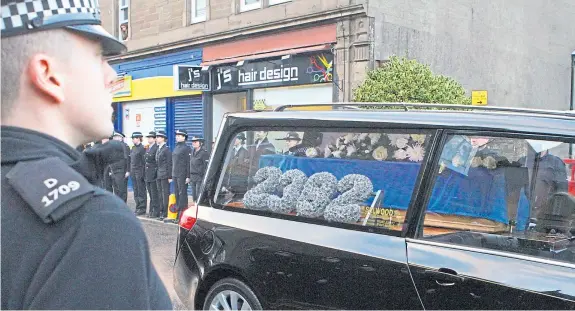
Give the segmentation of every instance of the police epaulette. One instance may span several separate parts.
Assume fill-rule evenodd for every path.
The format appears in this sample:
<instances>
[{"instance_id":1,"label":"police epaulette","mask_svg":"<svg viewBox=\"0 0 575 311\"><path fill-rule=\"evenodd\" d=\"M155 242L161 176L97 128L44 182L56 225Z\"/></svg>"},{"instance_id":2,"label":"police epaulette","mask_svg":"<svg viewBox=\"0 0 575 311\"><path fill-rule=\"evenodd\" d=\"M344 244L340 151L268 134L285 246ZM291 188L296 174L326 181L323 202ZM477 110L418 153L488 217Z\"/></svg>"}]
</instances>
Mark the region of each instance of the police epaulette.
<instances>
[{"instance_id":1,"label":"police epaulette","mask_svg":"<svg viewBox=\"0 0 575 311\"><path fill-rule=\"evenodd\" d=\"M71 201L90 193L92 193L98 188L88 182L86 178L60 159L54 157L33 161L27 161L19 162L6 176L8 182L42 220L45 223L51 223L56 222L63 218L68 214L80 207L85 200L79 200Z\"/></svg>"}]
</instances>

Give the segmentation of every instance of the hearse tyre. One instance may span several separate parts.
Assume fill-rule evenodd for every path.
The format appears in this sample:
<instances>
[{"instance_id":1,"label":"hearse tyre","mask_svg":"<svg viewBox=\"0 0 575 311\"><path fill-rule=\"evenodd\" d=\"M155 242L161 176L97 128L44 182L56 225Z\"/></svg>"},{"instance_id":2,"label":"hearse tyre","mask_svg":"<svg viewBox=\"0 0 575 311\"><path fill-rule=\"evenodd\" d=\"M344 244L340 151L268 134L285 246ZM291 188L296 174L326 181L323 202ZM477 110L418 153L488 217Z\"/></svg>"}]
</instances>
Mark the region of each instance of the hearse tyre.
<instances>
[{"instance_id":1,"label":"hearse tyre","mask_svg":"<svg viewBox=\"0 0 575 311\"><path fill-rule=\"evenodd\" d=\"M215 283L210 289L204 301L203 310L262 310L263 308L256 295L245 283L237 279L231 278L225 278Z\"/></svg>"}]
</instances>

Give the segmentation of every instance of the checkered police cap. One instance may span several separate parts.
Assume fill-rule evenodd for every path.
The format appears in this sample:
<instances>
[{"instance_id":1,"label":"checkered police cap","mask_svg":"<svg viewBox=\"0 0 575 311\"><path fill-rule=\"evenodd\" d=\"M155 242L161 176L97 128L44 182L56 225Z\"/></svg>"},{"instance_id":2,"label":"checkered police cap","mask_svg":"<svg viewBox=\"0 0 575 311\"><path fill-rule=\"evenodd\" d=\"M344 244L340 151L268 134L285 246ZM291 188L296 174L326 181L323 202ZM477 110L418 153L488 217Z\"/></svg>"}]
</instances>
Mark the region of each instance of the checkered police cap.
<instances>
[{"instance_id":1,"label":"checkered police cap","mask_svg":"<svg viewBox=\"0 0 575 311\"><path fill-rule=\"evenodd\" d=\"M0 26L2 37L6 37L15 36L38 31L60 28L66 29L101 43L106 56L122 54L126 49L125 45L108 33L101 25L99 5L97 0L1 0L1 13Z\"/></svg>"}]
</instances>

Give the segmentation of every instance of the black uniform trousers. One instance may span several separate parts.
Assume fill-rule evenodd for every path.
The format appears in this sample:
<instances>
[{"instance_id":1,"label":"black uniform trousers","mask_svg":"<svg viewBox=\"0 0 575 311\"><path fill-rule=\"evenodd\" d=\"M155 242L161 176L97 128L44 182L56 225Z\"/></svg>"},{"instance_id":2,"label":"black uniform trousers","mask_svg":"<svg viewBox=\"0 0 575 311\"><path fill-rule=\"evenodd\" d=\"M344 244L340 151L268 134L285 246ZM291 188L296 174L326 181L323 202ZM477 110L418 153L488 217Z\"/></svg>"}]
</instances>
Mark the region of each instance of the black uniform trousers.
<instances>
[{"instance_id":1,"label":"black uniform trousers","mask_svg":"<svg viewBox=\"0 0 575 311\"><path fill-rule=\"evenodd\" d=\"M110 168L108 165L104 170L104 172L102 180L102 188L110 192L113 192L113 185L112 178L110 175Z\"/></svg>"},{"instance_id":2,"label":"black uniform trousers","mask_svg":"<svg viewBox=\"0 0 575 311\"><path fill-rule=\"evenodd\" d=\"M186 177L174 177L173 179L174 183L176 199L176 203L178 208L178 216L177 218L179 219L181 212L187 208L188 206L188 185L186 182Z\"/></svg>"},{"instance_id":3,"label":"black uniform trousers","mask_svg":"<svg viewBox=\"0 0 575 311\"><path fill-rule=\"evenodd\" d=\"M158 189L157 181L153 181L151 182L146 182L146 186L148 193L150 197L150 209L148 214L152 217L159 217L160 213L160 201Z\"/></svg>"},{"instance_id":4,"label":"black uniform trousers","mask_svg":"<svg viewBox=\"0 0 575 311\"><path fill-rule=\"evenodd\" d=\"M128 180L125 176L125 173L114 173L112 174L113 190L114 194L115 194L121 199L125 202L127 202L127 188Z\"/></svg>"},{"instance_id":5,"label":"black uniform trousers","mask_svg":"<svg viewBox=\"0 0 575 311\"><path fill-rule=\"evenodd\" d=\"M195 178L192 177L190 183L192 190L192 196L195 204L196 203L197 203L200 191L200 186L201 188L202 181L201 177Z\"/></svg>"},{"instance_id":6,"label":"black uniform trousers","mask_svg":"<svg viewBox=\"0 0 575 311\"><path fill-rule=\"evenodd\" d=\"M168 214L169 196L170 194L169 183L168 179L159 179L155 182L157 182L157 188L159 196L159 202L160 204L159 209L159 217L166 218Z\"/></svg>"},{"instance_id":7,"label":"black uniform trousers","mask_svg":"<svg viewBox=\"0 0 575 311\"><path fill-rule=\"evenodd\" d=\"M141 211L146 212L147 206L147 202L146 185L145 180L143 174L137 174L137 173L132 175L132 181L134 192L134 198L136 205L136 211Z\"/></svg>"}]
</instances>

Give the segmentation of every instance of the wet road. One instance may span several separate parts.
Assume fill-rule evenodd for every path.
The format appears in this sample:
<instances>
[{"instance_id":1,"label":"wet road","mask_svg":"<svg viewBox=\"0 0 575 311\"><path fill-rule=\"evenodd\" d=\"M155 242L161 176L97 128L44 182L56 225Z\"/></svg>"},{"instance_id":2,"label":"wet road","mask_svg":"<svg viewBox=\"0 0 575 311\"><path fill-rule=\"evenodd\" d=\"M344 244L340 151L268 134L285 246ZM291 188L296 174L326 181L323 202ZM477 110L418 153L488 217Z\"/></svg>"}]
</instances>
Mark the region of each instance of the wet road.
<instances>
[{"instance_id":1,"label":"wet road","mask_svg":"<svg viewBox=\"0 0 575 311\"><path fill-rule=\"evenodd\" d=\"M175 310L182 310L184 309L177 299L173 288L172 275L172 269L175 258L176 240L178 227L174 224L166 224L159 221L146 219L142 217L140 217L149 242L150 248L151 258L154 265L172 298L172 302Z\"/></svg>"},{"instance_id":2,"label":"wet road","mask_svg":"<svg viewBox=\"0 0 575 311\"><path fill-rule=\"evenodd\" d=\"M186 310L176 297L173 287L172 274L176 248L178 227L176 224L168 224L155 220L151 220L145 217L138 217L141 221L148 239L152 261L172 299L174 310ZM135 205L133 198L133 193L129 191L127 204L134 211Z\"/></svg>"}]
</instances>

